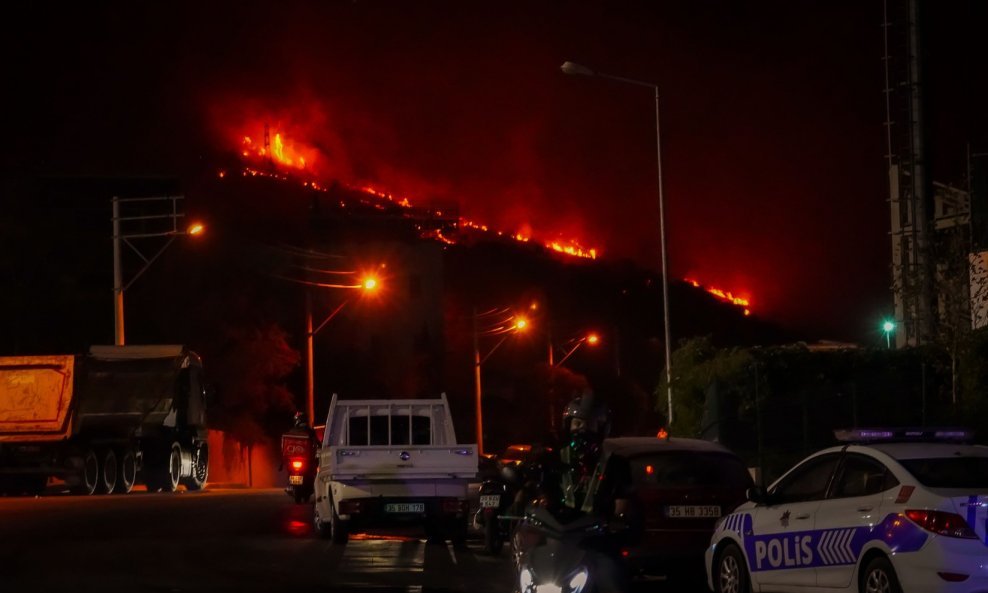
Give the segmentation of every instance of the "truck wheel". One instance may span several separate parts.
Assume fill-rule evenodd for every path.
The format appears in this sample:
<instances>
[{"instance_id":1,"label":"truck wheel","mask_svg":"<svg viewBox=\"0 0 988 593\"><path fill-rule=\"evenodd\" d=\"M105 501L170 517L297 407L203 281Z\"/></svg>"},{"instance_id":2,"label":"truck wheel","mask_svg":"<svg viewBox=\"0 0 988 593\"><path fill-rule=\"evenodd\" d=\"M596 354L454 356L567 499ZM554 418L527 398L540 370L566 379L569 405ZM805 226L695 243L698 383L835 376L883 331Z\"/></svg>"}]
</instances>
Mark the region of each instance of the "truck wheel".
<instances>
[{"instance_id":1,"label":"truck wheel","mask_svg":"<svg viewBox=\"0 0 988 593\"><path fill-rule=\"evenodd\" d=\"M498 556L502 550L504 541L502 537L499 521L498 522L497 517L492 515L486 518L484 526L484 546L487 553L494 556Z\"/></svg>"},{"instance_id":2,"label":"truck wheel","mask_svg":"<svg viewBox=\"0 0 988 593\"><path fill-rule=\"evenodd\" d=\"M314 509L313 522L314 531L316 536L321 539L328 539L331 535L331 528L329 524L323 521L319 511L319 505L317 501Z\"/></svg>"},{"instance_id":3,"label":"truck wheel","mask_svg":"<svg viewBox=\"0 0 988 593\"><path fill-rule=\"evenodd\" d=\"M177 443L173 443L170 449L163 452L159 451L145 467L143 479L149 492L174 492L178 487L180 479L181 463L181 446Z\"/></svg>"},{"instance_id":4,"label":"truck wheel","mask_svg":"<svg viewBox=\"0 0 988 593\"><path fill-rule=\"evenodd\" d=\"M349 534L349 528L348 521L341 520L334 509L331 519L330 527L332 543L338 545L343 545L347 543Z\"/></svg>"},{"instance_id":5,"label":"truck wheel","mask_svg":"<svg viewBox=\"0 0 988 593\"><path fill-rule=\"evenodd\" d=\"M128 494L132 491L136 481L137 468L136 455L132 448L126 447L121 450L119 454L119 459L118 482L115 492L124 494Z\"/></svg>"},{"instance_id":6,"label":"truck wheel","mask_svg":"<svg viewBox=\"0 0 988 593\"><path fill-rule=\"evenodd\" d=\"M188 490L193 491L203 490L208 477L209 460L208 453L208 444L204 443L199 443L195 447L192 453L192 476L182 479L182 484L184 484Z\"/></svg>"},{"instance_id":7,"label":"truck wheel","mask_svg":"<svg viewBox=\"0 0 988 593\"><path fill-rule=\"evenodd\" d=\"M87 448L84 452L82 458L82 465L78 476L79 480L77 485L72 489L74 494L87 495L91 495L96 492L100 476L99 460L96 454L91 448Z\"/></svg>"},{"instance_id":8,"label":"truck wheel","mask_svg":"<svg viewBox=\"0 0 988 593\"><path fill-rule=\"evenodd\" d=\"M175 492L180 484L181 476L182 449L180 443L173 443L171 447L168 459L166 481L163 485L163 490L169 492Z\"/></svg>"},{"instance_id":9,"label":"truck wheel","mask_svg":"<svg viewBox=\"0 0 988 593\"><path fill-rule=\"evenodd\" d=\"M102 494L112 493L116 490L118 482L118 463L115 451L111 448L107 448L101 452L97 491Z\"/></svg>"}]
</instances>

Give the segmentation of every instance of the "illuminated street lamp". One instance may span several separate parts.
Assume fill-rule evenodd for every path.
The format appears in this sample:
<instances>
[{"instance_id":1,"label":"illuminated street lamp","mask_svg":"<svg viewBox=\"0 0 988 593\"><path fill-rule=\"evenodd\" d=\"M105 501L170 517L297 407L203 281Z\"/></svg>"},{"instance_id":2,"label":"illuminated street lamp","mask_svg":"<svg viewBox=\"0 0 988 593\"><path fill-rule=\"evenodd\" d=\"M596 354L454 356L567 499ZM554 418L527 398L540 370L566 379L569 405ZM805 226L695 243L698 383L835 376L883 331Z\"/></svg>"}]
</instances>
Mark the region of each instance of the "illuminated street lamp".
<instances>
[{"instance_id":1,"label":"illuminated street lamp","mask_svg":"<svg viewBox=\"0 0 988 593\"><path fill-rule=\"evenodd\" d=\"M667 249L666 244L664 201L662 173L659 98L659 87L655 84L628 78L606 74L594 71L582 65L567 61L561 66L561 70L568 75L576 75L602 78L628 84L650 88L654 90L655 103L655 122L657 157L658 195L660 234L662 283L664 316L665 359L667 390L667 425L671 426L673 422L673 396L672 385L670 315L669 310Z\"/></svg>"},{"instance_id":2,"label":"illuminated street lamp","mask_svg":"<svg viewBox=\"0 0 988 593\"><path fill-rule=\"evenodd\" d=\"M318 326L313 329L313 317L311 291L306 289L306 396L307 416L311 425L315 425L314 406L314 337L350 302L350 298L345 299L324 318ZM312 283L307 284L328 288L336 288L352 290L359 290L366 294L376 291L381 287L377 278L373 276L365 276L359 284L349 285L343 285Z\"/></svg>"},{"instance_id":3,"label":"illuminated street lamp","mask_svg":"<svg viewBox=\"0 0 988 593\"><path fill-rule=\"evenodd\" d=\"M525 317L516 315L508 309L496 309L478 314L474 308L472 319L473 324L474 370L476 422L477 443L479 454L484 454L483 437L482 397L481 366L511 335L527 331L531 325ZM501 337L487 353L481 356L478 340L482 337L497 336ZM485 323L484 327L478 327L481 320Z\"/></svg>"},{"instance_id":4,"label":"illuminated street lamp","mask_svg":"<svg viewBox=\"0 0 988 593\"><path fill-rule=\"evenodd\" d=\"M186 213L179 211L179 202L184 200L184 196L121 198L114 196L112 200L113 256L114 282L114 345L125 345L124 310L124 293L160 256L174 240L177 236L188 235L197 236L203 234L205 228L202 223L196 222L183 229L179 229L179 219L184 218ZM143 265L128 282L124 282L121 262L123 244L129 246L143 261ZM121 217L120 210L120 203L140 203L160 210L156 213ZM167 238L166 242L150 257L146 256L133 241L147 238ZM143 230L129 232L122 229L122 223L133 223L139 221ZM147 230L147 226L161 225L157 230Z\"/></svg>"},{"instance_id":5,"label":"illuminated street lamp","mask_svg":"<svg viewBox=\"0 0 988 593\"><path fill-rule=\"evenodd\" d=\"M564 353L561 359L555 361L555 347L550 333L548 343L548 366L552 369L560 366L564 363L581 347L585 344L592 346L596 346L600 341L599 336L595 333L589 333L589 334L570 340L564 344ZM553 374L550 374L550 380L548 397L549 403L549 409L550 427L554 432L556 429L556 415L557 417L554 378Z\"/></svg>"},{"instance_id":6,"label":"illuminated street lamp","mask_svg":"<svg viewBox=\"0 0 988 593\"><path fill-rule=\"evenodd\" d=\"M883 331L884 331L887 343L887 349L891 349L890 334L895 331L896 325L892 320L886 320L883 324Z\"/></svg>"},{"instance_id":7,"label":"illuminated street lamp","mask_svg":"<svg viewBox=\"0 0 988 593\"><path fill-rule=\"evenodd\" d=\"M585 344L589 344L591 346L596 346L601 341L598 335L594 333L591 333L571 341L574 344L567 350L566 350L562 358L557 362L553 362L550 357L550 366L556 367L561 365L581 347Z\"/></svg>"}]
</instances>

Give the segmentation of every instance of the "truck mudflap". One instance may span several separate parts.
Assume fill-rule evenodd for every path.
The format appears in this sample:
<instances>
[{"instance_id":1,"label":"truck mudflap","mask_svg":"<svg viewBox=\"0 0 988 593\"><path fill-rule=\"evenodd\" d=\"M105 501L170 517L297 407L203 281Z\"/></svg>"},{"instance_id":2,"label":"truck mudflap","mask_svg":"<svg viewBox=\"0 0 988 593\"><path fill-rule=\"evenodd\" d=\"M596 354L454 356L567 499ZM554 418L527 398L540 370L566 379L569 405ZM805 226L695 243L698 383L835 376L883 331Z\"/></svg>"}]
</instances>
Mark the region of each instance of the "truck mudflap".
<instances>
[{"instance_id":1,"label":"truck mudflap","mask_svg":"<svg viewBox=\"0 0 988 593\"><path fill-rule=\"evenodd\" d=\"M0 442L20 442L55 441L67 438L70 427L68 421L70 407L72 402L75 367L75 358L70 355L0 357Z\"/></svg>"}]
</instances>

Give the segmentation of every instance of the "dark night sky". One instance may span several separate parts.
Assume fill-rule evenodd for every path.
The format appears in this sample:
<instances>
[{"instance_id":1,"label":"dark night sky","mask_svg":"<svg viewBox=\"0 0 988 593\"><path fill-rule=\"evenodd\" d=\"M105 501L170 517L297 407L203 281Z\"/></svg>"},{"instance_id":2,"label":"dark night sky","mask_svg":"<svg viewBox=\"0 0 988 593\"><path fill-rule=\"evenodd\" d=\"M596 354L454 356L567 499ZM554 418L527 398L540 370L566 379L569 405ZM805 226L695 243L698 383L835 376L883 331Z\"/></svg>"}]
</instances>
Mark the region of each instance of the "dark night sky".
<instances>
[{"instance_id":1,"label":"dark night sky","mask_svg":"<svg viewBox=\"0 0 988 593\"><path fill-rule=\"evenodd\" d=\"M577 238L613 257L628 257L657 268L658 254L653 104L650 90L560 73L559 64L569 59L605 72L659 83L662 92L663 154L672 272L751 296L755 313L832 338L874 340L878 320L890 309L882 87L880 0L838 2L374 2L157 4L43 6L8 15L2 24L7 113L2 167L5 177L65 175L195 175L215 172L217 156L237 149L239 135L259 133L262 120L320 151L311 168L322 178L373 184L419 202L458 202L462 214L511 231L529 227L539 236ZM931 5L927 19L935 177L961 184L966 141L988 151L983 34L988 8L974 1Z\"/></svg>"}]
</instances>

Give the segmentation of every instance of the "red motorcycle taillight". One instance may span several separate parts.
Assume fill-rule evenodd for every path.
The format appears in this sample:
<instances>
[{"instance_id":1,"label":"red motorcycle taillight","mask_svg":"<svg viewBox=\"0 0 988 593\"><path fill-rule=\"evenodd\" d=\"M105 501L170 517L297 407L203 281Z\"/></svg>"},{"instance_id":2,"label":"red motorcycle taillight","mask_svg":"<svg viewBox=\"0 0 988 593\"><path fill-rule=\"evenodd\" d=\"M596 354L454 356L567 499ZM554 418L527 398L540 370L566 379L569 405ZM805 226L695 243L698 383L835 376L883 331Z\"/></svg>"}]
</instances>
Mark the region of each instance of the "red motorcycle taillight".
<instances>
[{"instance_id":1,"label":"red motorcycle taillight","mask_svg":"<svg viewBox=\"0 0 988 593\"><path fill-rule=\"evenodd\" d=\"M292 469L298 471L302 470L304 466L304 462L301 460L292 460L291 465Z\"/></svg>"},{"instance_id":2,"label":"red motorcycle taillight","mask_svg":"<svg viewBox=\"0 0 988 593\"><path fill-rule=\"evenodd\" d=\"M969 539L979 539L975 533L961 516L953 513L931 510L906 510L904 513L908 518L927 531L950 537Z\"/></svg>"}]
</instances>

